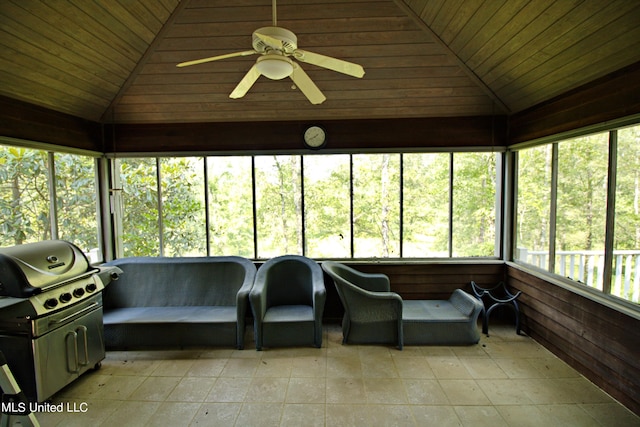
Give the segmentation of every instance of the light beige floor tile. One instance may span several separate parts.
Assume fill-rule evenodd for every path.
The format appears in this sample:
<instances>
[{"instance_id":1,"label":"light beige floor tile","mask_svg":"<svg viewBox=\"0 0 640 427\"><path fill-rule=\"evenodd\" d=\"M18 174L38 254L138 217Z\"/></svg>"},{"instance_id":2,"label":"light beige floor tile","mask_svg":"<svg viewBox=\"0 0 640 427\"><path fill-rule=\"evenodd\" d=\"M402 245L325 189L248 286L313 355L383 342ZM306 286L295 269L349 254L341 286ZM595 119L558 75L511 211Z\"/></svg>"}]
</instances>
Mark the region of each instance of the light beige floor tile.
<instances>
[{"instance_id":1,"label":"light beige floor tile","mask_svg":"<svg viewBox=\"0 0 640 427\"><path fill-rule=\"evenodd\" d=\"M74 427L97 426L104 422L107 418L117 411L122 402L113 400L95 400L91 399L78 401L62 399L55 399L51 402L56 405L60 403L64 404L63 408L66 408L67 402L70 406L76 404L75 408L79 408L80 412L69 414L66 410L62 412L36 412L34 415L42 427L51 426Z\"/></svg>"},{"instance_id":2,"label":"light beige floor tile","mask_svg":"<svg viewBox=\"0 0 640 427\"><path fill-rule=\"evenodd\" d=\"M319 356L303 356L305 357L293 358L291 374L292 377L320 377L325 378L327 371L327 358Z\"/></svg>"},{"instance_id":3,"label":"light beige floor tile","mask_svg":"<svg viewBox=\"0 0 640 427\"><path fill-rule=\"evenodd\" d=\"M407 405L401 405L382 404L378 405L368 405L368 426L393 426L412 427L417 425L411 410L411 406Z\"/></svg>"},{"instance_id":4,"label":"light beige floor tile","mask_svg":"<svg viewBox=\"0 0 640 427\"><path fill-rule=\"evenodd\" d=\"M372 426L369 407L368 405L334 404L328 404L326 408L326 427L367 426ZM378 426L381 424L376 424L374 425Z\"/></svg>"},{"instance_id":5,"label":"light beige floor tile","mask_svg":"<svg viewBox=\"0 0 640 427\"><path fill-rule=\"evenodd\" d=\"M394 361L390 356L386 357L361 357L361 368L363 377L376 378L395 378L399 377Z\"/></svg>"},{"instance_id":6,"label":"light beige floor tile","mask_svg":"<svg viewBox=\"0 0 640 427\"><path fill-rule=\"evenodd\" d=\"M462 362L456 357L429 357L428 360L430 366L436 378L441 379L469 379L473 377Z\"/></svg>"},{"instance_id":7,"label":"light beige floor tile","mask_svg":"<svg viewBox=\"0 0 640 427\"><path fill-rule=\"evenodd\" d=\"M203 403L191 422L190 426L225 427L234 426L235 423L242 406L240 403ZM164 426L168 424L160 424Z\"/></svg>"},{"instance_id":8,"label":"light beige floor tile","mask_svg":"<svg viewBox=\"0 0 640 427\"><path fill-rule=\"evenodd\" d=\"M366 395L364 386L364 382L362 378L326 378L326 397L327 403L359 404L366 403Z\"/></svg>"},{"instance_id":9,"label":"light beige floor tile","mask_svg":"<svg viewBox=\"0 0 640 427\"><path fill-rule=\"evenodd\" d=\"M337 324L325 327L323 348L303 347L267 349L258 353L251 342L245 351L229 348L149 350L108 352L100 370L87 373L55 395L51 402L87 403L89 410L84 413L36 413L43 426L55 426L116 425L129 427L138 425L245 426L257 425L396 426L516 426L569 427L640 426L640 419L530 338L516 335L511 324L506 327L490 326L491 337L482 336L479 346L410 346L401 351L392 346L341 345L341 329Z\"/></svg>"},{"instance_id":10,"label":"light beige floor tile","mask_svg":"<svg viewBox=\"0 0 640 427\"><path fill-rule=\"evenodd\" d=\"M326 400L326 378L319 378L311 377L309 378L290 378L285 400L288 403L320 403L324 404Z\"/></svg>"},{"instance_id":11,"label":"light beige floor tile","mask_svg":"<svg viewBox=\"0 0 640 427\"><path fill-rule=\"evenodd\" d=\"M111 376L97 383L98 386L94 393L91 394L87 397L93 397L97 399L108 399L123 400L129 398L134 392L148 377L128 376Z\"/></svg>"},{"instance_id":12,"label":"light beige floor tile","mask_svg":"<svg viewBox=\"0 0 640 427\"><path fill-rule=\"evenodd\" d=\"M596 403L578 405L603 426L610 427L640 427L640 417L638 417L622 406L616 403Z\"/></svg>"},{"instance_id":13,"label":"light beige floor tile","mask_svg":"<svg viewBox=\"0 0 640 427\"><path fill-rule=\"evenodd\" d=\"M544 378L577 378L581 376L578 373L563 361L555 357L547 357L543 358L528 359L529 364L535 368L540 373L539 377Z\"/></svg>"},{"instance_id":14,"label":"light beige floor tile","mask_svg":"<svg viewBox=\"0 0 640 427\"><path fill-rule=\"evenodd\" d=\"M426 358L427 357L395 357L394 361L399 377L403 378L424 379L433 379L435 376Z\"/></svg>"},{"instance_id":15,"label":"light beige floor tile","mask_svg":"<svg viewBox=\"0 0 640 427\"><path fill-rule=\"evenodd\" d=\"M543 412L535 405L507 405L503 406L495 406L496 409L509 426L516 427L562 427L554 417L547 413Z\"/></svg>"},{"instance_id":16,"label":"light beige floor tile","mask_svg":"<svg viewBox=\"0 0 640 427\"><path fill-rule=\"evenodd\" d=\"M473 378L478 379L491 379L508 378L507 374L502 370L496 362L489 358L478 358L464 357L459 359Z\"/></svg>"},{"instance_id":17,"label":"light beige floor tile","mask_svg":"<svg viewBox=\"0 0 640 427\"><path fill-rule=\"evenodd\" d=\"M533 402L526 393L523 381L515 379L497 379L495 380L476 380L476 382L480 387L484 393L489 399L493 405L521 405L532 404Z\"/></svg>"},{"instance_id":18,"label":"light beige floor tile","mask_svg":"<svg viewBox=\"0 0 640 427\"><path fill-rule=\"evenodd\" d=\"M207 377L184 377L180 381L169 395L166 400L174 402L203 402L208 395L216 380L215 378Z\"/></svg>"},{"instance_id":19,"label":"light beige floor tile","mask_svg":"<svg viewBox=\"0 0 640 427\"><path fill-rule=\"evenodd\" d=\"M157 363L156 367L150 375L153 376L169 377L170 376L182 377L187 373L194 363L194 359L180 359L176 360L162 360Z\"/></svg>"},{"instance_id":20,"label":"light beige floor tile","mask_svg":"<svg viewBox=\"0 0 640 427\"><path fill-rule=\"evenodd\" d=\"M409 403L421 405L447 405L449 401L440 384L437 380L409 379L403 379L404 384Z\"/></svg>"},{"instance_id":21,"label":"light beige floor tile","mask_svg":"<svg viewBox=\"0 0 640 427\"><path fill-rule=\"evenodd\" d=\"M130 396L131 400L148 401L157 401L161 402L165 400L181 380L179 377L147 377L144 381Z\"/></svg>"},{"instance_id":22,"label":"light beige floor tile","mask_svg":"<svg viewBox=\"0 0 640 427\"><path fill-rule=\"evenodd\" d=\"M453 407L449 406L437 406L431 405L425 406L417 405L415 406L411 406L411 410L413 414L417 426L427 426L450 427L460 427L462 424L457 415Z\"/></svg>"},{"instance_id":23,"label":"light beige floor tile","mask_svg":"<svg viewBox=\"0 0 640 427\"><path fill-rule=\"evenodd\" d=\"M544 377L538 368L533 364L532 364L530 359L500 357L498 358L493 358L494 361L509 378L544 378Z\"/></svg>"},{"instance_id":24,"label":"light beige floor tile","mask_svg":"<svg viewBox=\"0 0 640 427\"><path fill-rule=\"evenodd\" d=\"M483 406L455 406L454 409L463 426L468 427L508 427L507 422L502 417L495 407L482 405Z\"/></svg>"},{"instance_id":25,"label":"light beige floor tile","mask_svg":"<svg viewBox=\"0 0 640 427\"><path fill-rule=\"evenodd\" d=\"M367 400L367 403L392 404L404 404L408 403L406 392L402 380L398 378L363 378Z\"/></svg>"},{"instance_id":26,"label":"light beige floor tile","mask_svg":"<svg viewBox=\"0 0 640 427\"><path fill-rule=\"evenodd\" d=\"M284 402L289 381L289 378L256 377L252 379L245 397L245 402Z\"/></svg>"},{"instance_id":27,"label":"light beige floor tile","mask_svg":"<svg viewBox=\"0 0 640 427\"><path fill-rule=\"evenodd\" d=\"M447 397L452 405L490 405L490 402L477 383L473 380L438 380Z\"/></svg>"},{"instance_id":28,"label":"light beige floor tile","mask_svg":"<svg viewBox=\"0 0 640 427\"><path fill-rule=\"evenodd\" d=\"M537 406L540 411L552 417L555 421L549 426L572 427L602 427L602 424L599 423L579 405L564 404L566 405L539 405Z\"/></svg>"},{"instance_id":29,"label":"light beige floor tile","mask_svg":"<svg viewBox=\"0 0 640 427\"><path fill-rule=\"evenodd\" d=\"M106 426L121 426L134 427L147 425L148 421L163 403L160 402L124 401L102 424Z\"/></svg>"},{"instance_id":30,"label":"light beige floor tile","mask_svg":"<svg viewBox=\"0 0 640 427\"><path fill-rule=\"evenodd\" d=\"M254 375L256 377L290 377L292 369L293 359L290 357L279 357L275 358L262 358Z\"/></svg>"},{"instance_id":31,"label":"light beige floor tile","mask_svg":"<svg viewBox=\"0 0 640 427\"><path fill-rule=\"evenodd\" d=\"M343 378L357 378L362 377L361 363L359 357L327 357L327 377L330 378L334 377Z\"/></svg>"},{"instance_id":32,"label":"light beige floor tile","mask_svg":"<svg viewBox=\"0 0 640 427\"><path fill-rule=\"evenodd\" d=\"M247 393L250 384L252 379L248 378L219 377L215 381L209 393L205 399L208 402L243 402Z\"/></svg>"},{"instance_id":33,"label":"light beige floor tile","mask_svg":"<svg viewBox=\"0 0 640 427\"><path fill-rule=\"evenodd\" d=\"M103 361L99 372L103 375L122 375L147 376L151 374L157 367L160 361L156 360L144 360L128 359L125 354L120 354L124 359L115 359L115 356L111 356Z\"/></svg>"},{"instance_id":34,"label":"light beige floor tile","mask_svg":"<svg viewBox=\"0 0 640 427\"><path fill-rule=\"evenodd\" d=\"M219 376L227 363L228 359L226 358L204 358L195 360L193 364L189 369L186 374L186 376L197 377L215 377Z\"/></svg>"},{"instance_id":35,"label":"light beige floor tile","mask_svg":"<svg viewBox=\"0 0 640 427\"><path fill-rule=\"evenodd\" d=\"M244 403L236 420L235 426L242 427L256 426L263 427L276 427L280 425L283 409L283 403Z\"/></svg>"},{"instance_id":36,"label":"light beige floor tile","mask_svg":"<svg viewBox=\"0 0 640 427\"><path fill-rule=\"evenodd\" d=\"M150 426L187 426L193 420L201 405L200 403L174 402L166 402L162 404L150 418L148 424Z\"/></svg>"},{"instance_id":37,"label":"light beige floor tile","mask_svg":"<svg viewBox=\"0 0 640 427\"><path fill-rule=\"evenodd\" d=\"M260 359L252 358L244 359L246 358L240 358L238 359L229 359L227 363L220 374L221 377L253 377L257 369L258 364L260 363Z\"/></svg>"},{"instance_id":38,"label":"light beige floor tile","mask_svg":"<svg viewBox=\"0 0 640 427\"><path fill-rule=\"evenodd\" d=\"M283 408L282 419L280 425L282 427L325 427L325 404L311 404L305 403L303 404L285 404Z\"/></svg>"}]
</instances>

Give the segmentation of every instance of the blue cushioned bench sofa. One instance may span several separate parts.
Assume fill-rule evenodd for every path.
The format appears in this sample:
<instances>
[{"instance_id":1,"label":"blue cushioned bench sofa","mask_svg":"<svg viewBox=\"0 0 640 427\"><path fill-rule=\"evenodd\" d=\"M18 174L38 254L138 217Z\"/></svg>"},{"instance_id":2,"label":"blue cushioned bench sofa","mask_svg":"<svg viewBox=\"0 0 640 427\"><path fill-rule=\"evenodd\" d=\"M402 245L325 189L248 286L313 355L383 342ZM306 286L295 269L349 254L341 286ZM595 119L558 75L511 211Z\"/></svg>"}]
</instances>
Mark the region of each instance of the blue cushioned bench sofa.
<instances>
[{"instance_id":1,"label":"blue cushioned bench sofa","mask_svg":"<svg viewBox=\"0 0 640 427\"><path fill-rule=\"evenodd\" d=\"M215 257L134 257L117 259L104 264L118 267L123 271L120 278L107 286L103 293L105 344L108 349L157 346L172 347L197 346L233 346L239 349L244 349L245 319L250 312L248 296L253 284L257 269L249 259L233 256Z\"/></svg>"}]
</instances>

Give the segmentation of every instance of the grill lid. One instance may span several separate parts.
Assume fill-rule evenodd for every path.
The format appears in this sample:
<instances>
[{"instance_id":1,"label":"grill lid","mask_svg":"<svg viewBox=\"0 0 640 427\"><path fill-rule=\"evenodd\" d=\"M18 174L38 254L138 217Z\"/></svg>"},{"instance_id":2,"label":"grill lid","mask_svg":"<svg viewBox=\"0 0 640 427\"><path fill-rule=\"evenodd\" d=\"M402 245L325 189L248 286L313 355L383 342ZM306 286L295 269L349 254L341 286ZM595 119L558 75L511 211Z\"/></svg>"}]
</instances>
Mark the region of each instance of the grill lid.
<instances>
[{"instance_id":1,"label":"grill lid","mask_svg":"<svg viewBox=\"0 0 640 427\"><path fill-rule=\"evenodd\" d=\"M95 271L90 265L88 260L82 251L71 243L61 240L50 240L40 242L0 248L0 295L22 298L32 296L52 287Z\"/></svg>"}]
</instances>

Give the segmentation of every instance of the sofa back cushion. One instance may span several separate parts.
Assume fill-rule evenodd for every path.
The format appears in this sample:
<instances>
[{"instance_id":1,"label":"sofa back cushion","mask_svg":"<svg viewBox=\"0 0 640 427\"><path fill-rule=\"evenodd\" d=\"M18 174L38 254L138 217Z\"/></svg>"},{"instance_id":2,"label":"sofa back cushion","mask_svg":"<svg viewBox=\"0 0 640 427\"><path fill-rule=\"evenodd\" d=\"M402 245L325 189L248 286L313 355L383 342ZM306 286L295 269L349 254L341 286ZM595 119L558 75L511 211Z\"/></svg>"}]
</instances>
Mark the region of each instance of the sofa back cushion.
<instances>
[{"instance_id":1,"label":"sofa back cushion","mask_svg":"<svg viewBox=\"0 0 640 427\"><path fill-rule=\"evenodd\" d=\"M252 262L240 257L193 257L181 258L159 257L133 257L120 259L106 263L121 268L123 273L118 280L109 284L104 291L104 308L180 306L236 306L236 294L246 281L253 283L256 269Z\"/></svg>"}]
</instances>

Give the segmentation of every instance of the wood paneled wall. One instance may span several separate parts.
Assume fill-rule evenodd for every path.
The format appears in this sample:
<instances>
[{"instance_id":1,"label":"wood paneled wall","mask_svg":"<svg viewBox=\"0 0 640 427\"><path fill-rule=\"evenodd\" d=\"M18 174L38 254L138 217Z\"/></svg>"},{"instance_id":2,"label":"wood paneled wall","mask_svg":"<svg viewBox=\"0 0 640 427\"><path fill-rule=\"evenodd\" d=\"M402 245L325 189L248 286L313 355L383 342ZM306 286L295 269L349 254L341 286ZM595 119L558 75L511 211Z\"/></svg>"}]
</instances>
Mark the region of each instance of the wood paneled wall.
<instances>
[{"instance_id":1,"label":"wood paneled wall","mask_svg":"<svg viewBox=\"0 0 640 427\"><path fill-rule=\"evenodd\" d=\"M509 144L515 144L553 135L633 115L640 114L640 63L637 63L555 98L512 116L509 121Z\"/></svg>"},{"instance_id":2,"label":"wood paneled wall","mask_svg":"<svg viewBox=\"0 0 640 427\"><path fill-rule=\"evenodd\" d=\"M309 123L290 121L275 122L207 123L148 125L141 124L108 126L109 132L115 132L106 136L106 152L127 153L168 152L241 152L258 154L262 152L284 152L304 149L302 135L307 125L320 124L328 131L328 144L322 151L326 152L337 151L420 149L434 147L475 147L506 146L506 116L482 116L446 118L358 120L334 120Z\"/></svg>"},{"instance_id":3,"label":"wood paneled wall","mask_svg":"<svg viewBox=\"0 0 640 427\"><path fill-rule=\"evenodd\" d=\"M98 152L103 152L102 139L102 125L41 107L0 96L0 136L2 136L36 142Z\"/></svg>"},{"instance_id":4,"label":"wood paneled wall","mask_svg":"<svg viewBox=\"0 0 640 427\"><path fill-rule=\"evenodd\" d=\"M640 320L629 316L575 293L537 277L513 266L507 266L506 271L509 285L522 292L519 301L522 316L522 329L530 336L543 345L605 391L636 413L640 414Z\"/></svg>"}]
</instances>

